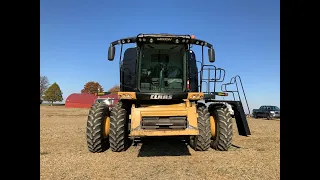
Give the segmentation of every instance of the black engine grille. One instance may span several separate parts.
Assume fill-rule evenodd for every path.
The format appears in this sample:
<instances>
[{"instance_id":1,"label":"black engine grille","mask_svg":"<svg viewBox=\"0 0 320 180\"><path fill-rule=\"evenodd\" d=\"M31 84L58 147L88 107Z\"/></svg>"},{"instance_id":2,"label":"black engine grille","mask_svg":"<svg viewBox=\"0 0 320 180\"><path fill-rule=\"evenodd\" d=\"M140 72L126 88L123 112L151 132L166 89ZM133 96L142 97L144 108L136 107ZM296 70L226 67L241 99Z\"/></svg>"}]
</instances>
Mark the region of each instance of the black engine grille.
<instances>
[{"instance_id":1,"label":"black engine grille","mask_svg":"<svg viewBox=\"0 0 320 180\"><path fill-rule=\"evenodd\" d=\"M188 118L179 116L169 117L151 117L147 116L149 117L142 117L141 126L144 129L186 129L187 127L187 119Z\"/></svg>"}]
</instances>

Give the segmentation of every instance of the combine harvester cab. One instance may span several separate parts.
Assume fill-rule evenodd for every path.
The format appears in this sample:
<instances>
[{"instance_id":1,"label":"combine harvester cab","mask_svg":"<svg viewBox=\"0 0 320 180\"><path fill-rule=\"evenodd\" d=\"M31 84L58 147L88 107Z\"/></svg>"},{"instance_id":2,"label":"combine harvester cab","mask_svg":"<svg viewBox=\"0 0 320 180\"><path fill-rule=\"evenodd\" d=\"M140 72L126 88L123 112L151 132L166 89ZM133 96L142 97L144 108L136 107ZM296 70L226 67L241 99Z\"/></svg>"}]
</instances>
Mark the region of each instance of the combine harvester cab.
<instances>
[{"instance_id":1,"label":"combine harvester cab","mask_svg":"<svg viewBox=\"0 0 320 180\"><path fill-rule=\"evenodd\" d=\"M108 60L113 61L115 54L115 46L120 44L120 59L119 63L120 71L120 91L118 94L119 101L110 111L105 103L97 103L93 105L89 113L87 127L87 141L89 152L102 152L109 144L112 151L117 152L126 150L130 145L130 138L140 138L154 136L181 136L186 138L193 149L200 151L206 151L211 147L217 150L225 151L228 150L232 142L232 118L227 103L219 101L213 102L207 107L206 102L213 101L212 97L212 93L203 93L201 87L203 82L202 78L204 65L203 52L204 47L208 47L208 58L212 64L215 60L215 53L212 45L208 42L197 39L193 36L187 35L157 34L139 34L138 36L126 38L112 42L108 50ZM202 58L200 74L200 85L199 87L198 70L194 52L190 49L192 45L198 45L202 47ZM240 121L245 129L244 133L240 130L239 135L251 135L245 118ZM122 58L123 44L135 43L137 47L125 49L123 60ZM234 106L230 103L233 108L241 108ZM204 99L205 103L199 102Z\"/></svg>"}]
</instances>

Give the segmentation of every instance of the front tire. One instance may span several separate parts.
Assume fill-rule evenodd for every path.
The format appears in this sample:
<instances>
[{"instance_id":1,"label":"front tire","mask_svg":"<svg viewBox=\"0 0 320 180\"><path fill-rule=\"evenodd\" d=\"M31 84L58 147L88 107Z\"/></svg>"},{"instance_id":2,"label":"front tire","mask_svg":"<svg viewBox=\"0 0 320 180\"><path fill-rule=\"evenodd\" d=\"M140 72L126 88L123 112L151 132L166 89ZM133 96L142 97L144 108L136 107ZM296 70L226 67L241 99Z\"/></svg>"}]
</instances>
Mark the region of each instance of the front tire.
<instances>
[{"instance_id":1,"label":"front tire","mask_svg":"<svg viewBox=\"0 0 320 180\"><path fill-rule=\"evenodd\" d=\"M267 116L267 120L273 120L274 119L272 115L269 113Z\"/></svg>"},{"instance_id":2,"label":"front tire","mask_svg":"<svg viewBox=\"0 0 320 180\"><path fill-rule=\"evenodd\" d=\"M127 110L123 107L121 102L116 105L113 108L111 112L110 119L110 133L109 138L111 150L114 152L119 152L123 151L129 146L128 129L128 120L129 118Z\"/></svg>"},{"instance_id":3,"label":"front tire","mask_svg":"<svg viewBox=\"0 0 320 180\"><path fill-rule=\"evenodd\" d=\"M104 103L96 103L94 104L93 104L89 112L88 119L87 118L86 137L88 149L88 150L93 153L97 153L105 151L109 146L108 138L105 134L105 129L106 123L110 122L106 122L110 112L108 106Z\"/></svg>"},{"instance_id":4,"label":"front tire","mask_svg":"<svg viewBox=\"0 0 320 180\"><path fill-rule=\"evenodd\" d=\"M197 108L198 118L197 120L198 122L199 135L190 137L190 144L192 148L196 151L207 151L210 147L210 139L211 135L210 124L210 115L207 108L205 106L201 106Z\"/></svg>"},{"instance_id":5,"label":"front tire","mask_svg":"<svg viewBox=\"0 0 320 180\"><path fill-rule=\"evenodd\" d=\"M232 144L233 129L232 128L232 118L228 110L228 108L218 107L212 109L212 115L214 119L215 123L216 130L216 134L213 138L212 136L211 144L210 144L213 149L220 151L228 151L228 150Z\"/></svg>"}]
</instances>

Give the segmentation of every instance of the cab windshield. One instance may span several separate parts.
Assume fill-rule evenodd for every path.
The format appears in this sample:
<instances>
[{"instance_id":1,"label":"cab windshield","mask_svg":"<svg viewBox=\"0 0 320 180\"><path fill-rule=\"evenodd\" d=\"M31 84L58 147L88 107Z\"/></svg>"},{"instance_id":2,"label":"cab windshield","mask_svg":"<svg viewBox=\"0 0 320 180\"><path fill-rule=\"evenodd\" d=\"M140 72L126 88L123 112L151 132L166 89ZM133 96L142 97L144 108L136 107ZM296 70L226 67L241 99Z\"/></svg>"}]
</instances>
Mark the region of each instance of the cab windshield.
<instances>
[{"instance_id":1,"label":"cab windshield","mask_svg":"<svg viewBox=\"0 0 320 180\"><path fill-rule=\"evenodd\" d=\"M186 68L186 46L182 44L178 45L172 44L174 45L150 44L145 44L141 46L141 51L139 61L138 86L139 90L142 92L181 92L185 91L186 83L186 78L185 74Z\"/></svg>"}]
</instances>

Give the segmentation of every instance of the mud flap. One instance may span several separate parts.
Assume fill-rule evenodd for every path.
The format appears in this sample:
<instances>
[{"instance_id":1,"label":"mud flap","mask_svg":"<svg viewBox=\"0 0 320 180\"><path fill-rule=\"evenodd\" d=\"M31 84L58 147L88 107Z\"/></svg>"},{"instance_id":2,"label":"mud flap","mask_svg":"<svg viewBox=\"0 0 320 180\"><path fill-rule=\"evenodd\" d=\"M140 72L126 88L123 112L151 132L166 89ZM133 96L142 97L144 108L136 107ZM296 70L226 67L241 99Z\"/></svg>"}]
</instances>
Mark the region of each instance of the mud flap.
<instances>
[{"instance_id":1,"label":"mud flap","mask_svg":"<svg viewBox=\"0 0 320 180\"><path fill-rule=\"evenodd\" d=\"M236 122L238 130L239 135L244 136L252 135L251 134L248 124L246 116L241 102L239 101L229 101L227 102L231 105L234 112Z\"/></svg>"}]
</instances>

